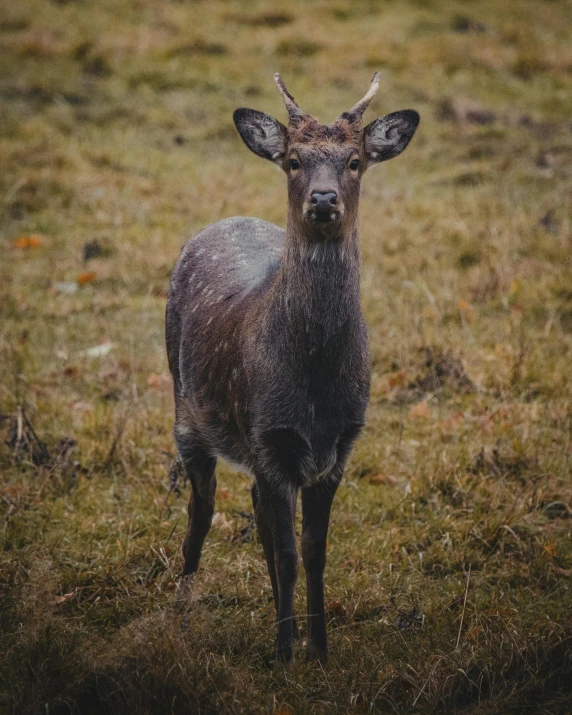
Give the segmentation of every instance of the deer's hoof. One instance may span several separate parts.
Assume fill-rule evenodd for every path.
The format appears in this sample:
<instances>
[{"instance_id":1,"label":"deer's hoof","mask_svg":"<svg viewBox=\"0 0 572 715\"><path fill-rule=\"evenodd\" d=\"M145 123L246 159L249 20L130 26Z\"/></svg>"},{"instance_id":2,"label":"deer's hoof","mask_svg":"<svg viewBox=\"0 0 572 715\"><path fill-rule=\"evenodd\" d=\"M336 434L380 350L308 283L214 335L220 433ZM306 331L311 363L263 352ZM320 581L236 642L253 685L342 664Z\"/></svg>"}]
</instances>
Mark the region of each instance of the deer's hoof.
<instances>
[{"instance_id":1,"label":"deer's hoof","mask_svg":"<svg viewBox=\"0 0 572 715\"><path fill-rule=\"evenodd\" d=\"M311 641L309 641L306 648L306 661L310 662L315 661L319 662L321 665L325 665L328 660L328 648L319 646Z\"/></svg>"},{"instance_id":2,"label":"deer's hoof","mask_svg":"<svg viewBox=\"0 0 572 715\"><path fill-rule=\"evenodd\" d=\"M293 644L286 645L277 647L276 654L276 664L281 665L288 668L292 668L295 664Z\"/></svg>"},{"instance_id":3,"label":"deer's hoof","mask_svg":"<svg viewBox=\"0 0 572 715\"><path fill-rule=\"evenodd\" d=\"M175 602L176 606L179 611L184 612L190 608L192 602L194 579L195 575L193 572L192 574L184 575L179 582L177 588Z\"/></svg>"}]
</instances>

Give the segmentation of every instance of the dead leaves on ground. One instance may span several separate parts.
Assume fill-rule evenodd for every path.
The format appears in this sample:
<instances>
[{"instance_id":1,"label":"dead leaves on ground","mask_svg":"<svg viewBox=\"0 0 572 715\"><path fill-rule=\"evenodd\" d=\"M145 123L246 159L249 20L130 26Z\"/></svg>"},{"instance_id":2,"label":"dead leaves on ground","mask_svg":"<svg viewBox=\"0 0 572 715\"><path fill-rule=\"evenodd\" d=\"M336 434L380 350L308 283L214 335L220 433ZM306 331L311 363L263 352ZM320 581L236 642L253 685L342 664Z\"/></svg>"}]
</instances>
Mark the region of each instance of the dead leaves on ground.
<instances>
[{"instance_id":1,"label":"dead leaves on ground","mask_svg":"<svg viewBox=\"0 0 572 715\"><path fill-rule=\"evenodd\" d=\"M51 287L52 292L68 294L73 294L80 288L95 282L97 275L95 271L79 273L74 281L66 281L54 282Z\"/></svg>"},{"instance_id":2,"label":"dead leaves on ground","mask_svg":"<svg viewBox=\"0 0 572 715\"><path fill-rule=\"evenodd\" d=\"M417 401L421 399L427 399L428 395L441 393L446 390L459 394L468 394L475 391L475 385L468 376L460 359L448 351L443 351L429 347L424 349L425 357L423 371L411 382L397 393L394 398L395 402L404 404Z\"/></svg>"},{"instance_id":3,"label":"dead leaves on ground","mask_svg":"<svg viewBox=\"0 0 572 715\"><path fill-rule=\"evenodd\" d=\"M37 248L41 246L44 238L41 234L32 234L19 237L11 242L11 246L16 249L26 249Z\"/></svg>"},{"instance_id":4,"label":"dead leaves on ground","mask_svg":"<svg viewBox=\"0 0 572 715\"><path fill-rule=\"evenodd\" d=\"M219 530L222 534L226 534L232 543L247 543L251 541L253 535L256 531L256 526L254 514L242 511L234 513L231 517L224 511L214 513L211 525L212 528ZM238 521L239 518L243 520L241 525ZM229 493L229 499L233 496Z\"/></svg>"},{"instance_id":5,"label":"dead leaves on ground","mask_svg":"<svg viewBox=\"0 0 572 715\"><path fill-rule=\"evenodd\" d=\"M471 472L475 474L483 474L495 477L512 478L522 482L539 469L538 459L529 457L522 453L521 445L513 443L509 448L505 447L501 449L500 442L491 449L481 448L471 468Z\"/></svg>"},{"instance_id":6,"label":"dead leaves on ground","mask_svg":"<svg viewBox=\"0 0 572 715\"><path fill-rule=\"evenodd\" d=\"M76 447L76 441L68 436L59 440L53 448L49 448L47 444L39 437L23 409L18 408L16 415L0 415L0 426L4 426L5 438L4 442L10 451L12 460L17 463L28 462L34 465L37 469L52 474L56 472L62 476L75 477L82 469L81 464L73 458L73 453Z\"/></svg>"},{"instance_id":7,"label":"dead leaves on ground","mask_svg":"<svg viewBox=\"0 0 572 715\"><path fill-rule=\"evenodd\" d=\"M423 400L415 405L410 409L408 414L409 418L414 420L419 419L429 419L431 416L431 410L427 400Z\"/></svg>"},{"instance_id":8,"label":"dead leaves on ground","mask_svg":"<svg viewBox=\"0 0 572 715\"><path fill-rule=\"evenodd\" d=\"M335 619L340 620L344 620L347 616L347 609L341 601L332 600L326 604L325 608L326 614L329 620Z\"/></svg>"},{"instance_id":9,"label":"dead leaves on ground","mask_svg":"<svg viewBox=\"0 0 572 715\"><path fill-rule=\"evenodd\" d=\"M444 434L449 435L455 433L459 429L463 422L465 415L462 411L458 411L449 417L439 421L438 426L439 430Z\"/></svg>"},{"instance_id":10,"label":"dead leaves on ground","mask_svg":"<svg viewBox=\"0 0 572 715\"><path fill-rule=\"evenodd\" d=\"M96 276L95 272L91 271L91 272L80 273L76 279L77 285L82 286L91 283L95 280Z\"/></svg>"},{"instance_id":11,"label":"dead leaves on ground","mask_svg":"<svg viewBox=\"0 0 572 715\"><path fill-rule=\"evenodd\" d=\"M57 292L68 293L73 293L79 287L93 283L98 275L95 271L87 271L79 273L76 277L75 281L54 282L51 288ZM33 249L41 247L45 240L45 236L41 234L31 234L21 236L11 241L10 245L13 249L24 250ZM96 254L92 252L87 254L89 259L95 256L104 255L102 252Z\"/></svg>"},{"instance_id":12,"label":"dead leaves on ground","mask_svg":"<svg viewBox=\"0 0 572 715\"><path fill-rule=\"evenodd\" d=\"M211 524L211 527L227 533L234 531L234 521L224 512L216 512L213 516Z\"/></svg>"},{"instance_id":13,"label":"dead leaves on ground","mask_svg":"<svg viewBox=\"0 0 572 715\"><path fill-rule=\"evenodd\" d=\"M161 391L170 390L172 386L172 380L169 375L161 374L151 373L147 379L147 383L148 387L154 390Z\"/></svg>"},{"instance_id":14,"label":"dead leaves on ground","mask_svg":"<svg viewBox=\"0 0 572 715\"><path fill-rule=\"evenodd\" d=\"M77 592L79 592L75 588L74 590L65 594L59 595L55 597L55 602L57 605L61 605L69 601L76 596Z\"/></svg>"},{"instance_id":15,"label":"dead leaves on ground","mask_svg":"<svg viewBox=\"0 0 572 715\"><path fill-rule=\"evenodd\" d=\"M400 477L390 474L386 474L381 472L368 479L368 483L375 486L385 486L397 488L407 494L411 494L411 482L405 477Z\"/></svg>"},{"instance_id":16,"label":"dead leaves on ground","mask_svg":"<svg viewBox=\"0 0 572 715\"><path fill-rule=\"evenodd\" d=\"M440 396L444 392L463 395L474 393L476 389L474 384L467 374L461 360L449 351L445 351L438 348L427 347L421 350L422 363L415 378L411 379L411 372L401 369L374 381L374 393L398 404L424 403L433 396ZM459 308L465 316L469 316L470 308L468 304ZM421 413L428 414L424 406Z\"/></svg>"}]
</instances>

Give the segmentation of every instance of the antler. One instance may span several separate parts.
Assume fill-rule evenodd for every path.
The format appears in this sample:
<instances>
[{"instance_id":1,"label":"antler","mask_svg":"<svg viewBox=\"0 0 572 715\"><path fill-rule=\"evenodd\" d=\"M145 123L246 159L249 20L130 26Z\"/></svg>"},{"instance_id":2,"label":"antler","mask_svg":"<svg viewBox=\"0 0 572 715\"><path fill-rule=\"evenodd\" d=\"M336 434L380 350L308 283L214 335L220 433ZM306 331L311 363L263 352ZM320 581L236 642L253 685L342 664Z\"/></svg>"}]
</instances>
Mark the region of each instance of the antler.
<instances>
[{"instance_id":1,"label":"antler","mask_svg":"<svg viewBox=\"0 0 572 715\"><path fill-rule=\"evenodd\" d=\"M274 80L282 97L288 112L290 120L291 121L304 117L304 113L300 108L292 96L288 91L279 73L274 73Z\"/></svg>"},{"instance_id":2,"label":"antler","mask_svg":"<svg viewBox=\"0 0 572 715\"><path fill-rule=\"evenodd\" d=\"M358 102L348 111L343 113L339 118L339 119L343 118L349 121L350 123L361 120L362 115L376 93L379 87L380 81L380 72L376 71L373 76L369 90L362 99Z\"/></svg>"}]
</instances>

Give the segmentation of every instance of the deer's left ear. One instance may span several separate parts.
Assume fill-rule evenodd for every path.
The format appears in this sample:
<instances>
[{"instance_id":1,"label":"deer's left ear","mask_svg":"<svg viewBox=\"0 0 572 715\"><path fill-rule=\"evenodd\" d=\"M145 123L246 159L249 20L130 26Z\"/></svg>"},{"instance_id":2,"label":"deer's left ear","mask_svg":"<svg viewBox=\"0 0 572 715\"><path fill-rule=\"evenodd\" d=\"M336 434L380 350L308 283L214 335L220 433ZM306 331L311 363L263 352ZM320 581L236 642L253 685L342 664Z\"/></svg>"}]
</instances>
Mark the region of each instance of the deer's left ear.
<instances>
[{"instance_id":1,"label":"deer's left ear","mask_svg":"<svg viewBox=\"0 0 572 715\"><path fill-rule=\"evenodd\" d=\"M420 120L419 114L413 110L404 110L389 114L375 120L364 129L364 144L367 161L367 168L376 163L390 159L398 155L405 149L415 132Z\"/></svg>"}]
</instances>

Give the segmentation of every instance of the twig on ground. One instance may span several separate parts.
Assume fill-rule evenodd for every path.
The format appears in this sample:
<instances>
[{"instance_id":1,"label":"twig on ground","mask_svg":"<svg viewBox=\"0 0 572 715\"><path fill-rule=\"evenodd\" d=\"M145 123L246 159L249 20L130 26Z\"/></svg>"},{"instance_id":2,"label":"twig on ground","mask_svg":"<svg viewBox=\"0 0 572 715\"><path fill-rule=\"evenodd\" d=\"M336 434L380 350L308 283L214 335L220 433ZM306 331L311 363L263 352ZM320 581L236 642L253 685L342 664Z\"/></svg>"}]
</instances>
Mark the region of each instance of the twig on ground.
<instances>
[{"instance_id":1,"label":"twig on ground","mask_svg":"<svg viewBox=\"0 0 572 715\"><path fill-rule=\"evenodd\" d=\"M464 597L463 607L456 645L456 649L458 649L460 641L465 612L468 593L469 585L471 570L471 564L469 564L469 570L468 568L466 587Z\"/></svg>"}]
</instances>

